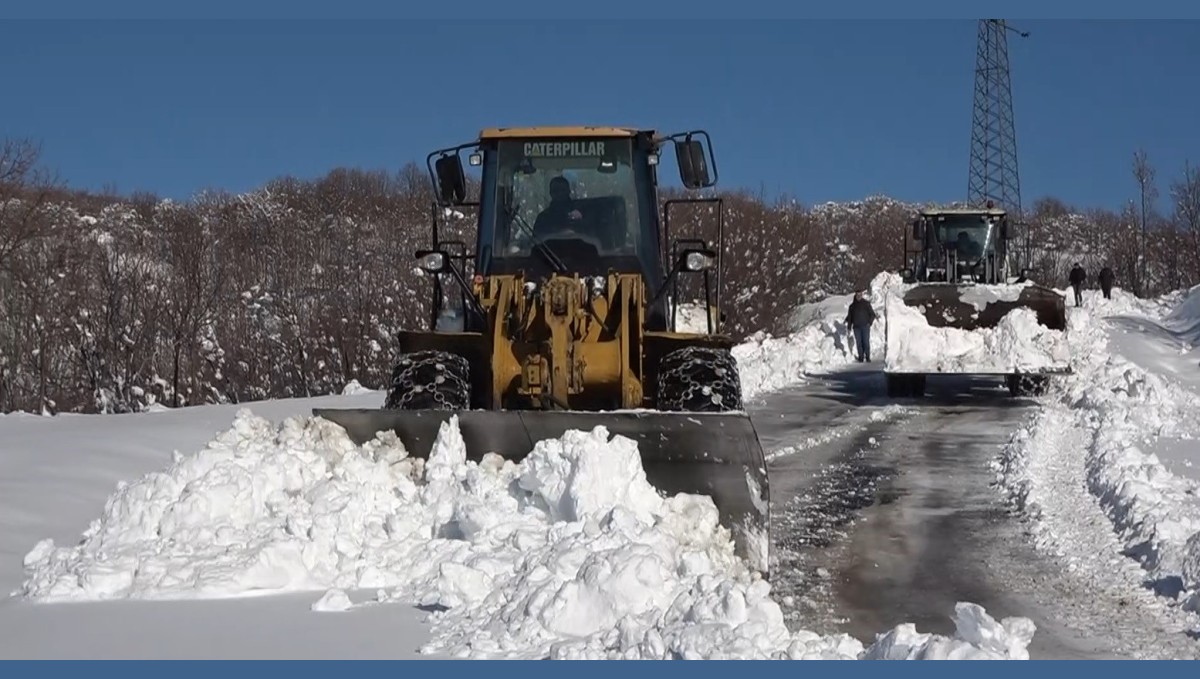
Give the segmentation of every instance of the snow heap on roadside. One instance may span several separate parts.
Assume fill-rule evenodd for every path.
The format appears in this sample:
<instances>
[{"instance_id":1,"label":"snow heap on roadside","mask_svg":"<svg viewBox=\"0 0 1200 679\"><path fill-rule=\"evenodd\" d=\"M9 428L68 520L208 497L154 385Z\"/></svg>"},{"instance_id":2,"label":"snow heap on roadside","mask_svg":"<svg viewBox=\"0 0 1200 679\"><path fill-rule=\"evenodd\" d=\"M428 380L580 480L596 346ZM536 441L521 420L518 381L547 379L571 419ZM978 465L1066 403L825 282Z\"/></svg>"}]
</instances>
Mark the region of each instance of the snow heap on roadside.
<instances>
[{"instance_id":1,"label":"snow heap on roadside","mask_svg":"<svg viewBox=\"0 0 1200 679\"><path fill-rule=\"evenodd\" d=\"M930 325L922 308L905 305L902 296L908 286L899 287L884 302L886 316L888 349L885 359L885 369L892 372L938 373L990 373L1003 374L1061 369L1069 364L1070 349L1064 332L1049 329L1038 323L1036 312L1026 308L1018 308L1003 316L995 327L966 330L950 327L934 327ZM958 298L981 312L989 303L1017 300L1026 283L967 287Z\"/></svg>"},{"instance_id":2,"label":"snow heap on roadside","mask_svg":"<svg viewBox=\"0 0 1200 679\"><path fill-rule=\"evenodd\" d=\"M1195 440L1200 433L1200 396L1109 352L1102 314L1140 314L1159 318L1161 305L1139 300L1117 289L1113 299L1105 300L1091 291L1085 292L1085 307L1068 306L1073 374L1059 379L1035 416L1016 433L995 465L1001 482L1016 505L1035 520L1042 544L1085 562L1094 557L1096 546L1081 530L1080 507L1096 507L1090 502L1079 504L1065 486L1085 486L1115 529L1124 550L1137 556L1146 573L1145 579L1165 582L1179 578L1185 590L1179 600L1200 611L1200 483L1171 474L1150 449L1159 438L1174 437ZM1200 310L1200 287L1183 300L1178 309ZM1062 475L1078 473L1077 481ZM1180 311L1172 319L1182 323Z\"/></svg>"},{"instance_id":3,"label":"snow heap on roadside","mask_svg":"<svg viewBox=\"0 0 1200 679\"><path fill-rule=\"evenodd\" d=\"M853 295L830 296L819 302L800 305L788 320L793 331L784 337L773 337L763 332L756 333L734 348L733 353L739 365L744 399L749 400L770 391L804 382L806 375L825 372L855 362L854 340L845 321ZM883 272L874 276L865 295L877 314L871 336L872 358L876 360L884 355L886 347L884 334L883 303L903 283L897 273Z\"/></svg>"},{"instance_id":4,"label":"snow heap on roadside","mask_svg":"<svg viewBox=\"0 0 1200 679\"><path fill-rule=\"evenodd\" d=\"M490 455L478 463L468 461L456 420L443 427L428 461L410 459L394 435L357 447L336 424L317 418L291 418L277 427L243 409L232 426L195 455L178 456L170 467L119 487L78 544L61 546L44 539L25 556L26 580L20 594L38 601L222 598L300 591L314 591L314 610L350 613L359 606L419 604L433 610L433 639L422 651L472 657L547 658L767 658L950 657L1024 658L1034 627L1024 617L995 621L975 605L956 609L957 636L949 638L918 634L909 626L897 627L868 649L850 636L789 631L768 586L735 557L730 533L717 524L717 510L707 496L662 497L647 482L634 441L597 429L540 442L520 465ZM347 592L375 590L374 600L353 602Z\"/></svg>"},{"instance_id":5,"label":"snow heap on roadside","mask_svg":"<svg viewBox=\"0 0 1200 679\"><path fill-rule=\"evenodd\" d=\"M345 386L341 392L341 395L346 396L352 396L372 393L374 391L363 386L355 379L351 379Z\"/></svg>"}]
</instances>

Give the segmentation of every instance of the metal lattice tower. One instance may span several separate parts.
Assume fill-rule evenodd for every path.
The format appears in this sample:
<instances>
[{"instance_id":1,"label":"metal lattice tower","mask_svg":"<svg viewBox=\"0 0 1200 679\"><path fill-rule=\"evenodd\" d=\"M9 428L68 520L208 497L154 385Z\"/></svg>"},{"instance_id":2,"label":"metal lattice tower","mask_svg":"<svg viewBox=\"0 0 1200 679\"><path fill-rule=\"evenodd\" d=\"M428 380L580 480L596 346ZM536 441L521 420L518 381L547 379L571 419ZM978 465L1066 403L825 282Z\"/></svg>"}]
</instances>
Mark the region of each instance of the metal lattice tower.
<instances>
[{"instance_id":1,"label":"metal lattice tower","mask_svg":"<svg viewBox=\"0 0 1200 679\"><path fill-rule=\"evenodd\" d=\"M1014 30L1003 20L985 19L979 21L976 65L968 197L969 205L981 207L989 200L1006 209L1019 221L1022 213L1007 41L1007 30ZM1023 38L1029 34L1017 31Z\"/></svg>"}]
</instances>

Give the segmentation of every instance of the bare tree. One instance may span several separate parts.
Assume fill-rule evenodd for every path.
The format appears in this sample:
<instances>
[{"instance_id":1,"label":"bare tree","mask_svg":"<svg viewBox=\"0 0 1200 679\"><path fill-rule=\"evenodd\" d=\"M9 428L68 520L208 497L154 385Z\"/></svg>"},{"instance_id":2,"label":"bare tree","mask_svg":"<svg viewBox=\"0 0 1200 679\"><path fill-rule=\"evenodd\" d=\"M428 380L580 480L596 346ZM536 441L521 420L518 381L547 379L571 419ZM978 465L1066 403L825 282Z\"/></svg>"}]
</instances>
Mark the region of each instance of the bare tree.
<instances>
[{"instance_id":1,"label":"bare tree","mask_svg":"<svg viewBox=\"0 0 1200 679\"><path fill-rule=\"evenodd\" d=\"M1194 283L1200 280L1200 169L1185 161L1183 176L1171 185L1170 191L1174 206L1174 217L1177 228L1185 231L1188 244L1187 266L1176 286L1180 287L1186 283Z\"/></svg>"},{"instance_id":2,"label":"bare tree","mask_svg":"<svg viewBox=\"0 0 1200 679\"><path fill-rule=\"evenodd\" d=\"M171 292L163 313L171 343L172 361L172 388L175 406L180 405L181 392L198 385L196 363L199 357L197 348L205 326L214 321L219 306L225 262L217 248L218 242L203 218L211 214L206 205L190 208L164 204L157 222L164 237L169 275L164 283ZM188 372L186 379L182 372L185 368ZM182 379L190 384L181 386Z\"/></svg>"},{"instance_id":3,"label":"bare tree","mask_svg":"<svg viewBox=\"0 0 1200 679\"><path fill-rule=\"evenodd\" d=\"M18 250L31 241L46 234L51 225L46 214L51 195L59 186L57 178L46 170L38 166L41 148L28 140L5 140L0 146L0 272L11 268L12 260Z\"/></svg>"},{"instance_id":4,"label":"bare tree","mask_svg":"<svg viewBox=\"0 0 1200 679\"><path fill-rule=\"evenodd\" d=\"M1141 220L1140 218L1141 235L1138 250L1138 260L1139 264L1134 289L1135 294L1139 295L1148 294L1146 278L1147 263L1148 211L1152 208L1153 202L1157 197L1157 190L1154 184L1155 171L1148 161L1148 157L1144 149L1138 149L1134 154L1132 166L1132 173L1139 187Z\"/></svg>"}]
</instances>

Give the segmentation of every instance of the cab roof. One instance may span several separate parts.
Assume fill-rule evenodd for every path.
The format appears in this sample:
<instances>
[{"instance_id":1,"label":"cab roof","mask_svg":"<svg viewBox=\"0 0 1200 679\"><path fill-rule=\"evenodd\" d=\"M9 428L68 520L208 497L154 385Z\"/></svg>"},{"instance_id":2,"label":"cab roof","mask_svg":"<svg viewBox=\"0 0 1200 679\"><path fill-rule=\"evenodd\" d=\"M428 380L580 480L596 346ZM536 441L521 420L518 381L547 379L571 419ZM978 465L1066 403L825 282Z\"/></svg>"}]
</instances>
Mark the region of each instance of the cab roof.
<instances>
[{"instance_id":1,"label":"cab roof","mask_svg":"<svg viewBox=\"0 0 1200 679\"><path fill-rule=\"evenodd\" d=\"M1002 216L1007 214L1007 211L999 207L987 208L968 208L926 208L919 211L921 215L925 216L948 215L979 215Z\"/></svg>"},{"instance_id":2,"label":"cab roof","mask_svg":"<svg viewBox=\"0 0 1200 679\"><path fill-rule=\"evenodd\" d=\"M642 132L653 132L634 127L589 126L533 126L529 127L486 128L481 131L479 136L480 140L515 138L585 137L633 137Z\"/></svg>"}]
</instances>

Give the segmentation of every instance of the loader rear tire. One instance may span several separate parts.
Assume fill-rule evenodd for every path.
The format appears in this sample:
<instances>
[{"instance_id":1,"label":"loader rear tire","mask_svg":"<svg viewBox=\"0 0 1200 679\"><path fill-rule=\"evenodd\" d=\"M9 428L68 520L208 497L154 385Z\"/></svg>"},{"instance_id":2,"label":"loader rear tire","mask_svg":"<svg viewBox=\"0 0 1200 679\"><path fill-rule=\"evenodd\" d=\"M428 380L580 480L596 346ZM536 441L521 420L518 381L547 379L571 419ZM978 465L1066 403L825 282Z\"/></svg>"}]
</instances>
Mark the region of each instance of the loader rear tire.
<instances>
[{"instance_id":1,"label":"loader rear tire","mask_svg":"<svg viewBox=\"0 0 1200 679\"><path fill-rule=\"evenodd\" d=\"M659 365L657 389L657 401L659 410L681 412L718 412L739 411L743 409L740 378L736 361L728 349L694 346L673 351L662 358Z\"/></svg>"},{"instance_id":2,"label":"loader rear tire","mask_svg":"<svg viewBox=\"0 0 1200 679\"><path fill-rule=\"evenodd\" d=\"M468 361L462 356L448 352L430 350L410 353L402 355L393 369L391 386L385 404L385 409L402 410L465 410L470 408L470 367Z\"/></svg>"}]
</instances>

